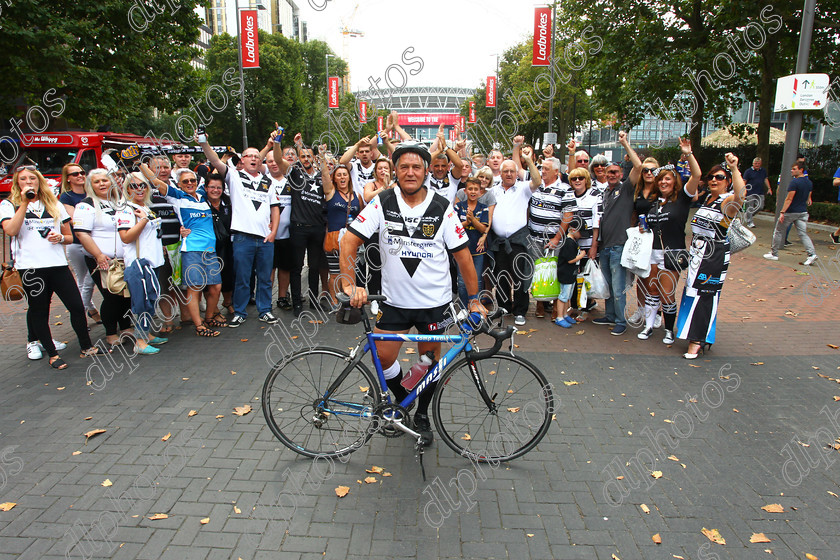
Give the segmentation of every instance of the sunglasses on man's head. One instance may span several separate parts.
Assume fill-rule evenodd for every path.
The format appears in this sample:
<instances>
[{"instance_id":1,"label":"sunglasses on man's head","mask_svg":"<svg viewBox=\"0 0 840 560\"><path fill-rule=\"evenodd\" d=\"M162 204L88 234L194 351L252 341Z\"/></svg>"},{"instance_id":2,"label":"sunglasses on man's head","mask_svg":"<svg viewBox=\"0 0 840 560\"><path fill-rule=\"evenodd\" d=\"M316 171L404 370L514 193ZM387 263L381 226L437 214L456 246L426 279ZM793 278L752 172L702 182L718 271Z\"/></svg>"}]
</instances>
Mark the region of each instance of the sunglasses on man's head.
<instances>
[{"instance_id":1,"label":"sunglasses on man's head","mask_svg":"<svg viewBox=\"0 0 840 560\"><path fill-rule=\"evenodd\" d=\"M83 171L80 171L70 172L66 174L70 177L84 176L86 175L86 171L82 170Z\"/></svg>"}]
</instances>

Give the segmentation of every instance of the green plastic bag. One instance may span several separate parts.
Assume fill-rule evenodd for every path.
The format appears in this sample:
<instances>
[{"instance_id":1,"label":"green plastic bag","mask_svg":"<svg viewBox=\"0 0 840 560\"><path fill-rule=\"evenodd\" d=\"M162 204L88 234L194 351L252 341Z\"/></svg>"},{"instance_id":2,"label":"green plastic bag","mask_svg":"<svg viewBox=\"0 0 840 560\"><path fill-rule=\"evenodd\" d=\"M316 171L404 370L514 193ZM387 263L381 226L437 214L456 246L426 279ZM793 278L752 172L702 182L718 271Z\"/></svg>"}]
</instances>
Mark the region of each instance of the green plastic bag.
<instances>
[{"instance_id":1,"label":"green plastic bag","mask_svg":"<svg viewBox=\"0 0 840 560\"><path fill-rule=\"evenodd\" d=\"M559 296L561 289L561 285L557 279L557 270L558 260L556 256L545 256L535 260L535 270L531 286L531 294L534 299L538 301L553 301Z\"/></svg>"}]
</instances>

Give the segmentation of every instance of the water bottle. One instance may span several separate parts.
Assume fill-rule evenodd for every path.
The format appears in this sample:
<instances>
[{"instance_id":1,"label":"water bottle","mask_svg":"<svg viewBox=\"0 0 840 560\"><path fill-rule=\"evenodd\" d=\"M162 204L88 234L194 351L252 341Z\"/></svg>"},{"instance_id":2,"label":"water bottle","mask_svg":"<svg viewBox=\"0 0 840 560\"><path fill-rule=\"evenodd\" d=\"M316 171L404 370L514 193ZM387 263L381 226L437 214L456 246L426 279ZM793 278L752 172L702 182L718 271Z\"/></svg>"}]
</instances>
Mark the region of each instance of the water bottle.
<instances>
[{"instance_id":1,"label":"water bottle","mask_svg":"<svg viewBox=\"0 0 840 560\"><path fill-rule=\"evenodd\" d=\"M409 391L413 389L426 374L434 361L434 354L431 350L422 355L420 361L412 366L407 376L403 376L401 383L402 386Z\"/></svg>"}]
</instances>

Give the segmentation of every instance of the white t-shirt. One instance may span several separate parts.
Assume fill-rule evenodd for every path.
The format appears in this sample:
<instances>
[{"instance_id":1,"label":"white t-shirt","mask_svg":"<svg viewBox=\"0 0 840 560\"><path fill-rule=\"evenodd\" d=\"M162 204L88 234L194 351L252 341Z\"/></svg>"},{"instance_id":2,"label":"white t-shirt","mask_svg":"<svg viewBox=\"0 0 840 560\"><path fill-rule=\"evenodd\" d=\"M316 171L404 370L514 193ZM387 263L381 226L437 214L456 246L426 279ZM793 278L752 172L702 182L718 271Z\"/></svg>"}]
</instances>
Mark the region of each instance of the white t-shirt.
<instances>
[{"instance_id":1,"label":"white t-shirt","mask_svg":"<svg viewBox=\"0 0 840 560\"><path fill-rule=\"evenodd\" d=\"M51 231L61 234L60 225L56 226L56 221L46 210L42 202L38 201L29 203L19 234L12 239L11 246L16 268L21 269L28 269L67 266L67 261L64 248L61 244L54 244L48 241L45 236ZM4 200L0 205L0 224L14 216L16 209L9 200ZM70 217L63 204L59 203L60 224L70 221Z\"/></svg>"},{"instance_id":2,"label":"white t-shirt","mask_svg":"<svg viewBox=\"0 0 840 560\"><path fill-rule=\"evenodd\" d=\"M491 190L495 197L497 204L493 217L492 230L498 236L506 238L527 225L528 209L529 201L533 193L530 187L530 182L518 181L507 190L502 185L494 186Z\"/></svg>"},{"instance_id":3,"label":"white t-shirt","mask_svg":"<svg viewBox=\"0 0 840 560\"><path fill-rule=\"evenodd\" d=\"M354 157L349 163L351 180L354 190L361 200L363 197L364 186L368 183L374 181L374 177L375 161L371 161L369 167L365 168L359 159Z\"/></svg>"},{"instance_id":4,"label":"white t-shirt","mask_svg":"<svg viewBox=\"0 0 840 560\"><path fill-rule=\"evenodd\" d=\"M161 218L156 217L147 222L136 241L129 243L123 243L123 247L125 266L129 267L137 258L137 248L139 244L140 257L148 260L153 269L164 264L163 248L160 240L159 233L161 225ZM130 203L116 214L118 231L126 231L132 228L138 221L132 210L140 207ZM147 212L151 211L146 207Z\"/></svg>"},{"instance_id":5,"label":"white t-shirt","mask_svg":"<svg viewBox=\"0 0 840 560\"><path fill-rule=\"evenodd\" d=\"M101 252L110 258L124 258L123 246L117 232L116 210L107 202L100 202L100 211L95 210L90 196L79 203L76 207L73 218L73 227L76 232L81 232L90 234L93 240ZM85 250L85 254L91 255Z\"/></svg>"},{"instance_id":6,"label":"white t-shirt","mask_svg":"<svg viewBox=\"0 0 840 560\"><path fill-rule=\"evenodd\" d=\"M286 176L279 180L272 177L271 178L279 202L282 206L279 219L279 223L275 237L276 240L290 238L291 204L291 192Z\"/></svg>"},{"instance_id":7,"label":"white t-shirt","mask_svg":"<svg viewBox=\"0 0 840 560\"><path fill-rule=\"evenodd\" d=\"M448 253L457 251L468 246L468 237L451 204L438 194L428 190L422 203L412 208L405 203L398 186L379 194L365 207L348 229L363 239L368 240L377 234L382 262L382 291L391 306L407 309L427 309L447 304L451 299L451 282Z\"/></svg>"},{"instance_id":8,"label":"white t-shirt","mask_svg":"<svg viewBox=\"0 0 840 560\"><path fill-rule=\"evenodd\" d=\"M266 176L260 173L255 176L250 175L244 171L229 170L225 176L225 181L229 188L232 205L232 217L231 228L234 233L238 232L252 234L263 238L269 234L271 215L271 207L280 205L274 184L270 176Z\"/></svg>"},{"instance_id":9,"label":"white t-shirt","mask_svg":"<svg viewBox=\"0 0 840 560\"><path fill-rule=\"evenodd\" d=\"M430 171L425 181L425 186L429 189L434 191L443 196L452 204L454 203L456 194L459 188L460 179L455 179L450 170L442 180L437 180Z\"/></svg>"}]
</instances>

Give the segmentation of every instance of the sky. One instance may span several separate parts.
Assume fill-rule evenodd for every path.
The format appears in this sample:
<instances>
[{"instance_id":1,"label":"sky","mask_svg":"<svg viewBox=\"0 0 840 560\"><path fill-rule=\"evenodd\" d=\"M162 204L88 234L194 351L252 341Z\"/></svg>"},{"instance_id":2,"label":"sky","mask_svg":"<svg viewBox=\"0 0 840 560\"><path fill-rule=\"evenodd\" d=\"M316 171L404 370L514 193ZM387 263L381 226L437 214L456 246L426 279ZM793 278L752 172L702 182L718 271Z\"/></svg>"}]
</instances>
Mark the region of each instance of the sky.
<instances>
[{"instance_id":1,"label":"sky","mask_svg":"<svg viewBox=\"0 0 840 560\"><path fill-rule=\"evenodd\" d=\"M337 54L349 63L352 91L369 88L369 78L380 79L379 87L386 87L385 74L390 65L399 65L407 72L406 87L439 86L476 88L487 76L495 73L496 55L527 38L533 31L534 7L544 4L515 0L295 0L308 27L309 39L325 40ZM342 20L349 28L364 32L364 37L347 37L346 42L341 34ZM388 72L392 83L399 88L402 74L395 67ZM420 64L414 57L422 58L424 68L418 73ZM404 50L414 47L410 51L403 57ZM312 6L324 8L318 12Z\"/></svg>"}]
</instances>

